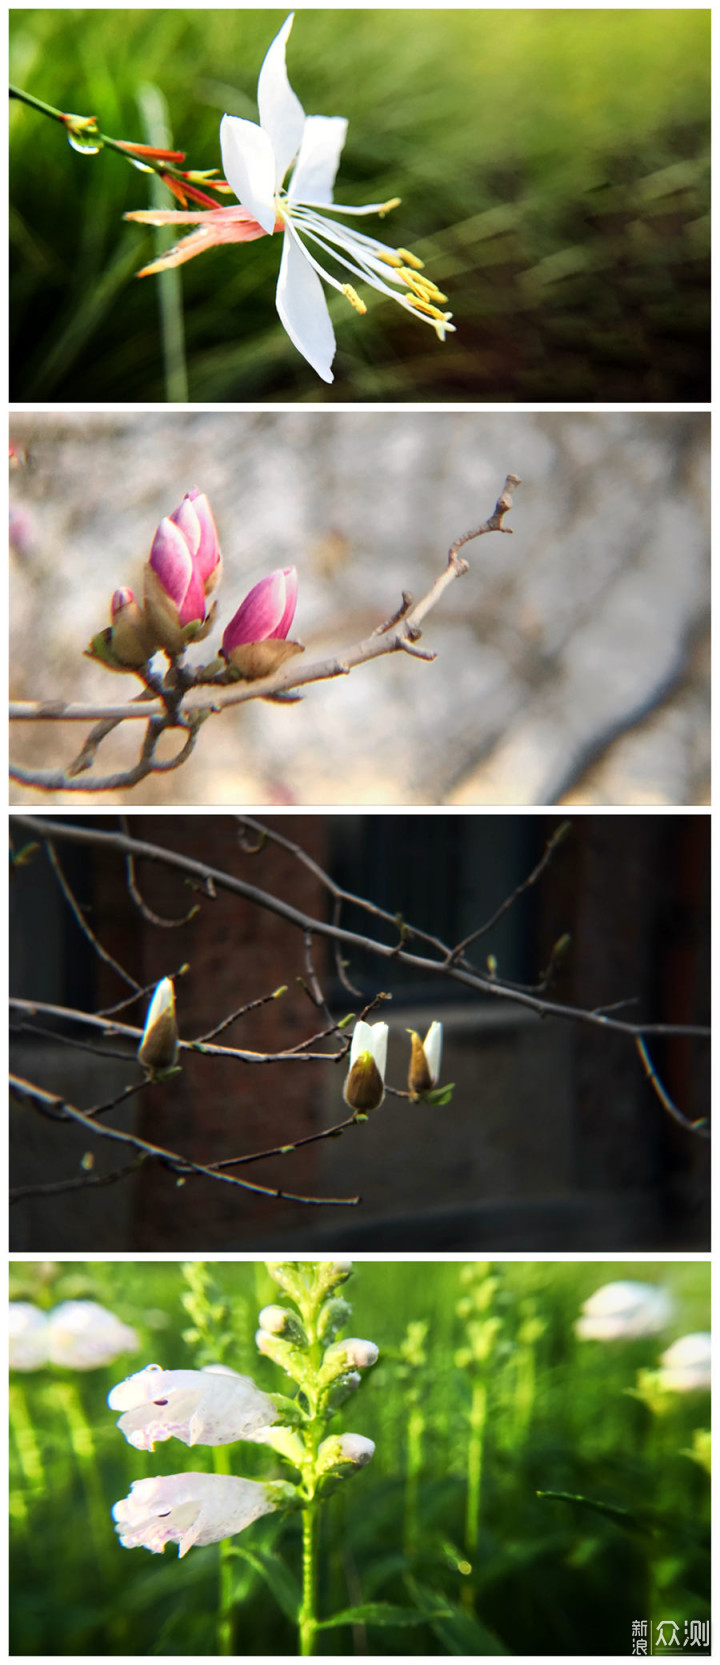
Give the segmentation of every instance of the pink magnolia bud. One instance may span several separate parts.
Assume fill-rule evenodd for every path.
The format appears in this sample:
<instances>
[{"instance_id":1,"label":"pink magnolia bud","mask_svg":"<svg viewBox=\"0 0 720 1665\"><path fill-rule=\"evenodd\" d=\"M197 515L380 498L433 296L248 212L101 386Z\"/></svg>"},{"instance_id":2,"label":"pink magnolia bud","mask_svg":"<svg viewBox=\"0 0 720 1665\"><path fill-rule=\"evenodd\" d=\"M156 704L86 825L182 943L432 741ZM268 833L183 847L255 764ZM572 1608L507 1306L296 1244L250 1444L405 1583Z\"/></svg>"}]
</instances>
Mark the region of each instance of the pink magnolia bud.
<instances>
[{"instance_id":1,"label":"pink magnolia bud","mask_svg":"<svg viewBox=\"0 0 720 1665\"><path fill-rule=\"evenodd\" d=\"M268 640L285 640L293 620L297 600L298 582L295 566L288 569L278 569L257 583L244 599L224 633L221 652L227 659L234 648Z\"/></svg>"},{"instance_id":2,"label":"pink magnolia bud","mask_svg":"<svg viewBox=\"0 0 720 1665\"><path fill-rule=\"evenodd\" d=\"M197 621L203 622L205 615L205 596L203 583L194 563L193 554L184 529L171 518L166 517L161 522L156 532L150 555L150 567L157 577L166 595L176 607L180 626Z\"/></svg>"},{"instance_id":3,"label":"pink magnolia bud","mask_svg":"<svg viewBox=\"0 0 720 1665\"><path fill-rule=\"evenodd\" d=\"M206 597L216 588L220 577L222 562L217 532L207 496L195 486L184 498L181 504L169 518L183 531L193 560L195 570L202 582Z\"/></svg>"},{"instance_id":4,"label":"pink magnolia bud","mask_svg":"<svg viewBox=\"0 0 720 1665\"><path fill-rule=\"evenodd\" d=\"M206 598L219 579L221 559L215 526L206 497L194 487L172 515L163 519L158 527L144 574L144 606L146 619L158 643L172 656L181 653L189 641L202 639L210 628L212 619Z\"/></svg>"}]
</instances>

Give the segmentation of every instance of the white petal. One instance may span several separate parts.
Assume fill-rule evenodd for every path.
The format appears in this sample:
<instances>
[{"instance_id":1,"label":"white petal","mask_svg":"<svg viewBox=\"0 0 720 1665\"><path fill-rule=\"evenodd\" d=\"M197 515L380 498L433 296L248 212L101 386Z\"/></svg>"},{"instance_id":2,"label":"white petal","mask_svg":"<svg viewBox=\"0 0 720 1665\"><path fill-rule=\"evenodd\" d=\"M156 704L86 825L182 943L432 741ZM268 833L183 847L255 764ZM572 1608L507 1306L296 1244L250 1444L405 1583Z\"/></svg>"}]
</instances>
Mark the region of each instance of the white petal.
<instances>
[{"instance_id":1,"label":"white petal","mask_svg":"<svg viewBox=\"0 0 720 1665\"><path fill-rule=\"evenodd\" d=\"M225 114L221 120L220 139L224 174L239 201L268 233L272 233L276 218L274 198L276 165L271 139L256 123Z\"/></svg>"},{"instance_id":2,"label":"white petal","mask_svg":"<svg viewBox=\"0 0 720 1665\"><path fill-rule=\"evenodd\" d=\"M290 201L328 204L332 203L334 183L347 131L348 122L342 117L309 116L306 120L297 162L289 185L288 196Z\"/></svg>"},{"instance_id":3,"label":"white petal","mask_svg":"<svg viewBox=\"0 0 720 1665\"><path fill-rule=\"evenodd\" d=\"M322 285L292 233L286 230L276 296L277 309L282 323L292 342L325 382L332 382L334 378L330 367L335 353L336 344Z\"/></svg>"},{"instance_id":4,"label":"white petal","mask_svg":"<svg viewBox=\"0 0 720 1665\"><path fill-rule=\"evenodd\" d=\"M383 1082L385 1081L388 1034L388 1025L384 1023L376 1023L372 1028L372 1049L375 1062Z\"/></svg>"},{"instance_id":5,"label":"white petal","mask_svg":"<svg viewBox=\"0 0 720 1665\"><path fill-rule=\"evenodd\" d=\"M439 1081L442 1050L443 1029L441 1023L434 1021L430 1027L423 1043L425 1055L431 1077L434 1085Z\"/></svg>"},{"instance_id":6,"label":"white petal","mask_svg":"<svg viewBox=\"0 0 720 1665\"><path fill-rule=\"evenodd\" d=\"M147 1014L145 1028L148 1029L169 1010L172 1011L174 1007L174 986L172 980L165 976L156 986Z\"/></svg>"},{"instance_id":7,"label":"white petal","mask_svg":"<svg viewBox=\"0 0 720 1665\"><path fill-rule=\"evenodd\" d=\"M289 84L286 68L286 45L295 15L291 13L268 50L260 72L258 84L258 104L261 126L270 139L274 153L276 170L274 184L276 190L280 186L287 170L300 149L305 119L303 107Z\"/></svg>"},{"instance_id":8,"label":"white petal","mask_svg":"<svg viewBox=\"0 0 720 1665\"><path fill-rule=\"evenodd\" d=\"M277 1507L262 1483L233 1477L200 1473L144 1478L132 1483L129 1496L114 1505L112 1512L121 1545L129 1548L142 1546L154 1553L162 1553L167 1542L177 1542L181 1559L193 1545L208 1545L241 1531L259 1517Z\"/></svg>"},{"instance_id":9,"label":"white petal","mask_svg":"<svg viewBox=\"0 0 720 1665\"><path fill-rule=\"evenodd\" d=\"M350 1067L354 1062L359 1054L368 1051L373 1052L373 1046L372 1027L363 1020L359 1020L356 1024L353 1034L350 1055Z\"/></svg>"},{"instance_id":10,"label":"white petal","mask_svg":"<svg viewBox=\"0 0 720 1665\"><path fill-rule=\"evenodd\" d=\"M164 1371L149 1367L114 1388L107 1399L111 1409L123 1411L117 1425L130 1444L141 1450L152 1450L155 1444L175 1436L189 1446L199 1443L214 1446L254 1438L258 1431L275 1421L276 1412L272 1400L247 1377L210 1371Z\"/></svg>"}]
</instances>

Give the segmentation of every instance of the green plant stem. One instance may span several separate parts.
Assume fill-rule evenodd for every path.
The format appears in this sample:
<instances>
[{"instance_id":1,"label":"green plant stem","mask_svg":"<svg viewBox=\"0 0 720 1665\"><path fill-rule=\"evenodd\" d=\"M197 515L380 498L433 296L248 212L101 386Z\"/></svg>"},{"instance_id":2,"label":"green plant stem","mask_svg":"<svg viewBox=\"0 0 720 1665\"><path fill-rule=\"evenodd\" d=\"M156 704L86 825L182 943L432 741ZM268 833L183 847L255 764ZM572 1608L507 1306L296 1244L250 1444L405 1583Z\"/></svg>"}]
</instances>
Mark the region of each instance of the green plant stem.
<instances>
[{"instance_id":1,"label":"green plant stem","mask_svg":"<svg viewBox=\"0 0 720 1665\"><path fill-rule=\"evenodd\" d=\"M170 402L187 403L189 391L186 358L181 280L179 272L172 268L160 274L157 291L160 311L166 400ZM147 142L155 148L172 148L167 104L160 90L152 85L144 85L138 91L138 103ZM163 208L165 186L155 175L150 182L151 201L154 208ZM165 254L173 238L160 227L155 233L157 255Z\"/></svg>"},{"instance_id":2,"label":"green plant stem","mask_svg":"<svg viewBox=\"0 0 720 1665\"><path fill-rule=\"evenodd\" d=\"M311 1505L302 1511L303 1531L303 1596L299 1619L300 1655L307 1656L314 1654L317 1626L317 1514L315 1508Z\"/></svg>"},{"instance_id":3,"label":"green plant stem","mask_svg":"<svg viewBox=\"0 0 720 1665\"><path fill-rule=\"evenodd\" d=\"M470 1438L468 1444L468 1482L466 1524L466 1546L469 1559L474 1560L479 1537L479 1528L482 1476L484 1432L487 1403L487 1389L484 1381L476 1380L473 1385L473 1390L470 1417Z\"/></svg>"},{"instance_id":4,"label":"green plant stem","mask_svg":"<svg viewBox=\"0 0 720 1665\"><path fill-rule=\"evenodd\" d=\"M219 1544L219 1602L216 1627L217 1653L222 1656L230 1656L234 1655L233 1636L233 1619L232 1614L233 1600L232 1547L230 1539L223 1539ZM215 1447L214 1452L214 1470L216 1474L227 1474L231 1472L228 1447Z\"/></svg>"},{"instance_id":5,"label":"green plant stem","mask_svg":"<svg viewBox=\"0 0 720 1665\"><path fill-rule=\"evenodd\" d=\"M410 1553L416 1548L418 1540L418 1513L419 1481L422 1465L422 1444L425 1425L424 1415L418 1406L414 1406L409 1412L407 1434L407 1463L405 1497L405 1522L404 1545L406 1553Z\"/></svg>"},{"instance_id":6,"label":"green plant stem","mask_svg":"<svg viewBox=\"0 0 720 1665\"><path fill-rule=\"evenodd\" d=\"M88 141L97 141L98 148L109 148L127 160L161 177L165 174L182 179L182 171L169 160L150 157L144 154L137 156L121 141L117 141L102 132L94 125L84 127L74 124L82 124L86 119L73 113L61 111L11 84L8 95L63 125L68 136L87 137Z\"/></svg>"}]
</instances>

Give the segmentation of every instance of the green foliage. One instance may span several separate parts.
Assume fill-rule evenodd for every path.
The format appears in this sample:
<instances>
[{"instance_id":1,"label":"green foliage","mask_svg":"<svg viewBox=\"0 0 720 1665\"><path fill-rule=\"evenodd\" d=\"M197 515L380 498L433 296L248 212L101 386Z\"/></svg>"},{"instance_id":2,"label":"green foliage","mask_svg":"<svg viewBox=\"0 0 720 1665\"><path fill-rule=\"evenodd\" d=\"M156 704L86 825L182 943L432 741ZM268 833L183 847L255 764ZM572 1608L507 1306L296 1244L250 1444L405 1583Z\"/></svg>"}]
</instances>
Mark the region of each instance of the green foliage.
<instances>
[{"instance_id":1,"label":"green foliage","mask_svg":"<svg viewBox=\"0 0 720 1665\"><path fill-rule=\"evenodd\" d=\"M372 1464L333 1496L324 1512L319 1548L319 1653L353 1652L361 1635L368 1653L391 1655L552 1654L571 1657L629 1652L632 1618L708 1617L707 1395L677 1395L662 1417L628 1391L676 1335L708 1327L709 1268L702 1263L360 1262L349 1285L353 1333L376 1340L381 1353L357 1400L346 1400L334 1429L359 1429L377 1442ZM13 1655L211 1655L216 1652L222 1546L193 1550L182 1560L118 1546L109 1509L140 1476L213 1468L213 1449L169 1442L146 1454L126 1445L104 1400L113 1383L152 1360L167 1368L221 1360L274 1392L278 1370L254 1348L258 1308L279 1298L277 1286L260 1263L226 1261L181 1268L173 1263L13 1263L11 1296L48 1308L67 1298L94 1297L141 1333L141 1352L86 1374L48 1369L12 1376L11 1397L12 1641ZM294 1655L301 1551L299 1516L273 1514L224 1544L226 1594L235 1655ZM663 1337L605 1344L576 1341L573 1326L581 1304L598 1285L626 1277L666 1286L676 1306L672 1326ZM476 1546L469 1554L465 1536L474 1383L488 1393ZM268 1447L221 1447L231 1472L280 1479L285 1471ZM405 1534L409 1482L418 1531ZM220 1329L214 1349L208 1312Z\"/></svg>"},{"instance_id":2,"label":"green foliage","mask_svg":"<svg viewBox=\"0 0 720 1665\"><path fill-rule=\"evenodd\" d=\"M338 200L356 204L401 196L401 207L375 230L419 251L450 300L459 332L444 345L398 308L369 291L364 319L333 293L330 303L339 344L334 387L325 387L290 345L273 308L279 253L274 239L216 250L180 269L191 400L650 399L704 399L708 389L709 10L361 10L334 8L299 12L287 54L291 81L309 112L346 114L350 125L339 178ZM165 398L158 279L133 276L155 251L152 233L122 221L124 211L151 206L153 182L113 153L85 157L70 148L60 125L15 103L11 105L12 398L133 401ZM145 141L140 112L149 83L163 92L175 143L200 168L219 164L218 126L223 110L257 120L256 83L262 57L285 14L279 10L17 10L11 13L11 77L20 87L60 108L97 116L102 130L115 138Z\"/></svg>"}]
</instances>

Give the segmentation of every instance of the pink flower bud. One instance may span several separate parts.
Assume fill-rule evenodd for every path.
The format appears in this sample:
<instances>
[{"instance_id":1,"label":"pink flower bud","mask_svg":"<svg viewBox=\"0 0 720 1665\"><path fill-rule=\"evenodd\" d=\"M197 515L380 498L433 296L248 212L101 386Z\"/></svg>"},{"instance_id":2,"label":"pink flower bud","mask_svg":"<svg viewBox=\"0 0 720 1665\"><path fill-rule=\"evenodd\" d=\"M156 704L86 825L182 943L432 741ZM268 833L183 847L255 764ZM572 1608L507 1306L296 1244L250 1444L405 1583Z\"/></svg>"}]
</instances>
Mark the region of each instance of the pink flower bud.
<instances>
[{"instance_id":1,"label":"pink flower bud","mask_svg":"<svg viewBox=\"0 0 720 1665\"><path fill-rule=\"evenodd\" d=\"M154 538L149 563L167 597L174 603L181 627L196 621L202 622L205 617L205 596L203 582L194 564L193 557L184 529L176 524L174 520L166 517L161 521Z\"/></svg>"},{"instance_id":2,"label":"pink flower bud","mask_svg":"<svg viewBox=\"0 0 720 1665\"><path fill-rule=\"evenodd\" d=\"M271 639L285 639L292 623L297 601L298 581L295 566L288 569L278 569L257 583L244 599L224 633L220 652L227 658L234 648Z\"/></svg>"},{"instance_id":3,"label":"pink flower bud","mask_svg":"<svg viewBox=\"0 0 720 1665\"><path fill-rule=\"evenodd\" d=\"M195 486L184 498L181 504L169 518L178 525L186 539L196 572L200 577L206 597L214 590L219 580L222 562L217 532L207 496Z\"/></svg>"}]
</instances>

